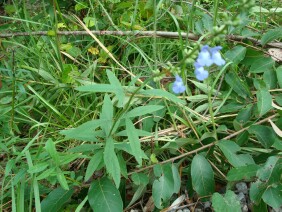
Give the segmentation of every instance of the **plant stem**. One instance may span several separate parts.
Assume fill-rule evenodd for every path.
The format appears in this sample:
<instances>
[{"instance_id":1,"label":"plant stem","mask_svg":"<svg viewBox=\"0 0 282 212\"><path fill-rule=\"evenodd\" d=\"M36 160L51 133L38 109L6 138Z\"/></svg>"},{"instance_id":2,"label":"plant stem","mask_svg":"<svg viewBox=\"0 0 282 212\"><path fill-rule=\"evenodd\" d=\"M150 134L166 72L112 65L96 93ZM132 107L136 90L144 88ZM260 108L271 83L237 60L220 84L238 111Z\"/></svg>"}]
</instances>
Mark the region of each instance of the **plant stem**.
<instances>
[{"instance_id":1,"label":"plant stem","mask_svg":"<svg viewBox=\"0 0 282 212\"><path fill-rule=\"evenodd\" d=\"M217 20L218 8L219 0L215 0L214 3L214 10L213 25L216 26L217 24L216 22Z\"/></svg>"},{"instance_id":2,"label":"plant stem","mask_svg":"<svg viewBox=\"0 0 282 212\"><path fill-rule=\"evenodd\" d=\"M216 126L214 118L213 108L213 104L211 96L212 94L213 87L211 85L210 87L208 94L208 103L210 116L210 120L212 123L213 128L215 135L216 140L218 140L216 129ZM209 84L211 84L210 81L210 76L207 81L207 86L208 88Z\"/></svg>"}]
</instances>

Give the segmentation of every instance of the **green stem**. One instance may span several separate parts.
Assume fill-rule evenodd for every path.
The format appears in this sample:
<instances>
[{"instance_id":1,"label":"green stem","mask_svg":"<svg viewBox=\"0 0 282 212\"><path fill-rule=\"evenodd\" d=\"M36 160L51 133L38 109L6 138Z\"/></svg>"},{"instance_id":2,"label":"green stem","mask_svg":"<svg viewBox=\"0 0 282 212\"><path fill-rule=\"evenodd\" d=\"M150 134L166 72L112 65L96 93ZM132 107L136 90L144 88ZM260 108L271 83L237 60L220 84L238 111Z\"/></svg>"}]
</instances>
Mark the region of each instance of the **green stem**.
<instances>
[{"instance_id":1,"label":"green stem","mask_svg":"<svg viewBox=\"0 0 282 212\"><path fill-rule=\"evenodd\" d=\"M137 89L133 92L128 101L124 107L125 108L118 113L117 114L114 119L115 121L112 127L111 128L109 135L109 136L111 135L114 128L119 119L127 112L130 107L130 104L134 97L136 93L146 86L149 81L153 79L152 78L156 77L162 74L161 72L160 74L150 77L143 82Z\"/></svg>"},{"instance_id":2,"label":"green stem","mask_svg":"<svg viewBox=\"0 0 282 212\"><path fill-rule=\"evenodd\" d=\"M157 50L156 43L156 39L157 23L157 9L158 11L156 0L154 0L154 23L153 28L154 32L153 41L153 51L154 65L154 69L156 72L157 68L157 55L156 50L157 52L156 48Z\"/></svg>"},{"instance_id":3,"label":"green stem","mask_svg":"<svg viewBox=\"0 0 282 212\"><path fill-rule=\"evenodd\" d=\"M58 22L57 11L56 13L58 5L57 0L53 0L53 6L54 18L54 22L55 22L53 27L55 34L55 40L57 53L58 61L62 72L63 70L63 64L62 60L63 62L62 56L60 52L60 42L57 31Z\"/></svg>"},{"instance_id":4,"label":"green stem","mask_svg":"<svg viewBox=\"0 0 282 212\"><path fill-rule=\"evenodd\" d=\"M13 132L14 121L15 109L15 104L16 88L16 84L15 67L15 51L13 48L12 53L12 77L13 75L12 82L12 105L11 116L11 120L10 124L11 132Z\"/></svg>"},{"instance_id":5,"label":"green stem","mask_svg":"<svg viewBox=\"0 0 282 212\"><path fill-rule=\"evenodd\" d=\"M210 117L210 121L212 122L213 130L214 131L216 140L218 140L216 129L216 126L214 116L212 102L212 91L213 89L211 85L208 93L208 102ZM207 81L207 87L209 87L210 81L210 76Z\"/></svg>"},{"instance_id":6,"label":"green stem","mask_svg":"<svg viewBox=\"0 0 282 212\"><path fill-rule=\"evenodd\" d=\"M216 26L217 25L216 20L217 22L217 18L218 10L219 0L215 0L214 3L214 10L213 25Z\"/></svg>"},{"instance_id":7,"label":"green stem","mask_svg":"<svg viewBox=\"0 0 282 212\"><path fill-rule=\"evenodd\" d=\"M193 0L192 4L188 18L187 27L187 34L186 38L187 44L188 46L188 35L191 30L193 26L192 27L193 21L193 20L195 9L195 7L196 9L195 4L197 0Z\"/></svg>"}]
</instances>

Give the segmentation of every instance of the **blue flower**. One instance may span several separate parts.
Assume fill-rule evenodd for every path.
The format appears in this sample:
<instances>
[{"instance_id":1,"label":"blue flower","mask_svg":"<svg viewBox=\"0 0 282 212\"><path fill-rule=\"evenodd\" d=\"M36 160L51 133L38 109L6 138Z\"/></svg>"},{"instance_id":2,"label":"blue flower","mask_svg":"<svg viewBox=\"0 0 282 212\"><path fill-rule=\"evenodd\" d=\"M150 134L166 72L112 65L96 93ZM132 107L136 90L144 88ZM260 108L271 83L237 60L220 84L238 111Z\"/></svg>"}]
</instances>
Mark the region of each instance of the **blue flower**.
<instances>
[{"instance_id":1,"label":"blue flower","mask_svg":"<svg viewBox=\"0 0 282 212\"><path fill-rule=\"evenodd\" d=\"M211 48L207 45L206 45L202 47L197 59L197 63L202 66L208 66L208 67L212 65L213 63L213 62L209 49Z\"/></svg>"},{"instance_id":2,"label":"blue flower","mask_svg":"<svg viewBox=\"0 0 282 212\"><path fill-rule=\"evenodd\" d=\"M202 81L207 78L209 74L207 70L204 69L204 67L209 67L214 64L215 64L218 66L224 65L225 64L225 60L221 57L221 55L219 51L223 48L221 46L217 46L213 48L211 48L207 45L206 45L201 48L201 49L194 65L195 67L195 74L197 79L201 81Z\"/></svg>"},{"instance_id":3,"label":"blue flower","mask_svg":"<svg viewBox=\"0 0 282 212\"><path fill-rule=\"evenodd\" d=\"M222 49L222 47L221 46L217 46L215 47L210 50L211 52L211 56L213 63L214 63L219 66L223 65L225 64L225 60L223 59L222 58L220 52L218 51Z\"/></svg>"},{"instance_id":4,"label":"blue flower","mask_svg":"<svg viewBox=\"0 0 282 212\"><path fill-rule=\"evenodd\" d=\"M182 78L180 76L176 75L175 79L176 77L176 79L174 83L173 84L172 88L173 92L177 94L182 93L186 90L186 87L184 86Z\"/></svg>"},{"instance_id":5,"label":"blue flower","mask_svg":"<svg viewBox=\"0 0 282 212\"><path fill-rule=\"evenodd\" d=\"M194 74L195 72L196 78L200 81L201 81L205 80L208 76L209 74L207 70L205 70L203 66L201 66L197 63L193 64L195 65L195 69L196 67Z\"/></svg>"}]
</instances>

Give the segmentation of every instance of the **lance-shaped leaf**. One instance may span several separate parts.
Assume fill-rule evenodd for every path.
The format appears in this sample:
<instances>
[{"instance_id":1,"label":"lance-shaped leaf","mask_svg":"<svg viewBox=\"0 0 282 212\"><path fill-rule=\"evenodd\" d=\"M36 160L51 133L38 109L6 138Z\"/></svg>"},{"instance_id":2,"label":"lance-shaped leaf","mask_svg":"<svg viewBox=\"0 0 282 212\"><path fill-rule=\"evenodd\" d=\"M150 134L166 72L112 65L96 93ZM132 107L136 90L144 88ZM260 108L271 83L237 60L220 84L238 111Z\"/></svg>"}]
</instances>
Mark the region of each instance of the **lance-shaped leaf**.
<instances>
[{"instance_id":1,"label":"lance-shaped leaf","mask_svg":"<svg viewBox=\"0 0 282 212\"><path fill-rule=\"evenodd\" d=\"M101 130L95 130L100 126L108 123L108 120L104 120L98 119L100 120L92 120L84 123L76 128L72 129L64 130L60 131L60 134L64 135L69 139L74 139L86 141L96 142L99 140L95 137L97 136L101 136Z\"/></svg>"},{"instance_id":2,"label":"lance-shaped leaf","mask_svg":"<svg viewBox=\"0 0 282 212\"><path fill-rule=\"evenodd\" d=\"M126 128L129 141L131 149L133 155L137 161L139 165L142 165L142 151L140 141L137 134L136 130L131 120L130 119L126 119Z\"/></svg>"},{"instance_id":3,"label":"lance-shaped leaf","mask_svg":"<svg viewBox=\"0 0 282 212\"><path fill-rule=\"evenodd\" d=\"M102 150L98 150L91 159L88 164L85 175L85 181L88 181L93 174L96 170L101 162L103 158L103 154Z\"/></svg>"},{"instance_id":4,"label":"lance-shaped leaf","mask_svg":"<svg viewBox=\"0 0 282 212\"><path fill-rule=\"evenodd\" d=\"M102 120L106 120L106 122L102 122L101 125L101 127L104 132L106 136L109 136L111 129L113 125L113 105L111 100L109 96L106 94L104 98L102 109L101 115L100 119Z\"/></svg>"},{"instance_id":5,"label":"lance-shaped leaf","mask_svg":"<svg viewBox=\"0 0 282 212\"><path fill-rule=\"evenodd\" d=\"M270 93L267 89L260 89L262 90L258 90L256 94L257 98L257 106L260 117L261 116L265 115L271 108L272 110L272 97Z\"/></svg>"},{"instance_id":6,"label":"lance-shaped leaf","mask_svg":"<svg viewBox=\"0 0 282 212\"><path fill-rule=\"evenodd\" d=\"M81 86L76 88L76 90L86 92L97 92L114 93L116 96L118 100L118 104L117 105L118 107L122 107L124 105L125 93L125 92L120 82L114 74L109 70L107 70L107 75L110 82L110 84L97 84Z\"/></svg>"},{"instance_id":7,"label":"lance-shaped leaf","mask_svg":"<svg viewBox=\"0 0 282 212\"><path fill-rule=\"evenodd\" d=\"M148 114L150 114L163 108L165 106L157 105L145 105L147 106L143 106L137 107L126 113L125 116L127 118L136 117Z\"/></svg>"},{"instance_id":8,"label":"lance-shaped leaf","mask_svg":"<svg viewBox=\"0 0 282 212\"><path fill-rule=\"evenodd\" d=\"M48 194L47 197L42 200L41 205L41 210L47 212L53 212L60 211L60 210L67 202L71 197L74 192L74 189L72 188L68 190L63 189L62 187L58 187Z\"/></svg>"},{"instance_id":9,"label":"lance-shaped leaf","mask_svg":"<svg viewBox=\"0 0 282 212\"><path fill-rule=\"evenodd\" d=\"M117 188L119 187L120 182L121 172L119 162L116 154L114 150L114 141L112 137L110 137L106 140L106 144L104 154L104 161L108 172L113 178Z\"/></svg>"}]
</instances>

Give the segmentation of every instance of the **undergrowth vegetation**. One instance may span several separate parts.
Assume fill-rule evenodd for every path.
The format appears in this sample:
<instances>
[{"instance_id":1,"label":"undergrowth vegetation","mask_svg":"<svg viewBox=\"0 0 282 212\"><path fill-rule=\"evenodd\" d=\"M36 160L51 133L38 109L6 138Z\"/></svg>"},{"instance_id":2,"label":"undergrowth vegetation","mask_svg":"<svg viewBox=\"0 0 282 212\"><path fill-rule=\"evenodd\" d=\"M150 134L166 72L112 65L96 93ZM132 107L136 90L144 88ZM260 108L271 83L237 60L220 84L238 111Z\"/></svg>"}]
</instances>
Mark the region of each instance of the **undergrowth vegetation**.
<instances>
[{"instance_id":1,"label":"undergrowth vegetation","mask_svg":"<svg viewBox=\"0 0 282 212\"><path fill-rule=\"evenodd\" d=\"M282 143L282 83L281 2L277 1L173 0L96 0L81 0L71 1L63 0L43 1L8 0L0 2L0 153L0 211L7 211L128 211L132 210L155 211L172 211L186 207L193 211L201 203L210 201L213 211L243 211L238 194L240 189L234 186L243 181L248 187L244 193L250 200L248 206L251 211L266 211L280 208L282 204L282 161L281 157Z\"/></svg>"}]
</instances>

